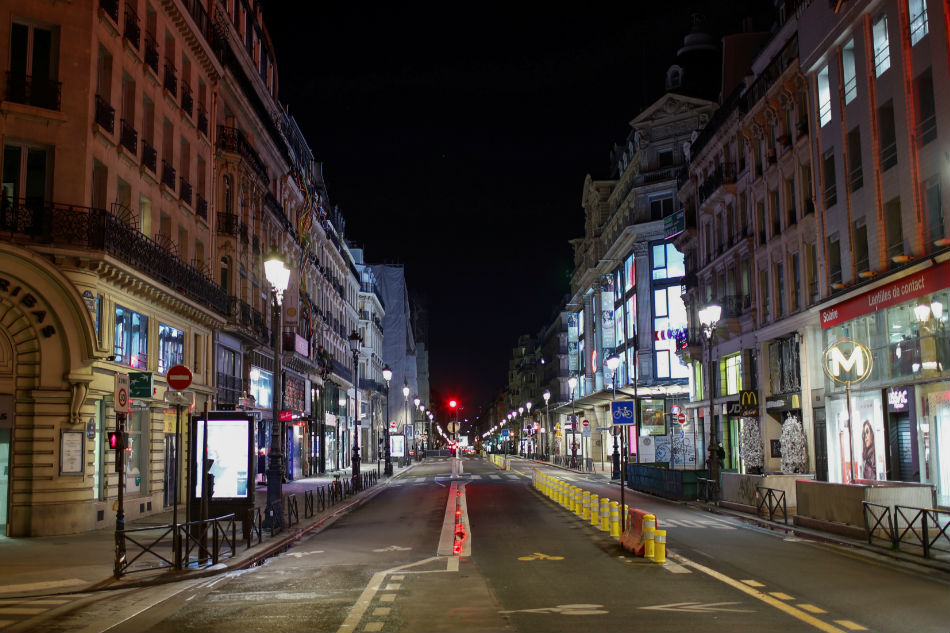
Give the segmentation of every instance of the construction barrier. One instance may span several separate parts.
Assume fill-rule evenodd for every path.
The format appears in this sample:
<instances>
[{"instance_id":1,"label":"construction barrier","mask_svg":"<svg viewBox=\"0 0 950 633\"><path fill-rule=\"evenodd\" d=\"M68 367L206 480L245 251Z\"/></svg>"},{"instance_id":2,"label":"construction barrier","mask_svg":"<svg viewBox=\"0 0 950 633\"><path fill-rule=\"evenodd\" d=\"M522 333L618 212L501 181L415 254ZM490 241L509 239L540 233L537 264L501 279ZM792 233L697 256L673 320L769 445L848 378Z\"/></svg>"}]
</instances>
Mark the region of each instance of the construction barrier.
<instances>
[{"instance_id":1,"label":"construction barrier","mask_svg":"<svg viewBox=\"0 0 950 633\"><path fill-rule=\"evenodd\" d=\"M655 563L659 563L661 564L666 562L666 558L665 554L666 550L666 530L655 530L655 551L653 559Z\"/></svg>"},{"instance_id":2,"label":"construction barrier","mask_svg":"<svg viewBox=\"0 0 950 633\"><path fill-rule=\"evenodd\" d=\"M636 508L628 509L626 523L623 534L619 540L621 546L637 556L644 557L645 544L644 533L644 526L652 527L655 531L656 523L656 519L653 514Z\"/></svg>"},{"instance_id":3,"label":"construction barrier","mask_svg":"<svg viewBox=\"0 0 950 633\"><path fill-rule=\"evenodd\" d=\"M600 520L599 519L599 496L596 494L591 494L590 499L590 524L596 527L599 527Z\"/></svg>"}]
</instances>

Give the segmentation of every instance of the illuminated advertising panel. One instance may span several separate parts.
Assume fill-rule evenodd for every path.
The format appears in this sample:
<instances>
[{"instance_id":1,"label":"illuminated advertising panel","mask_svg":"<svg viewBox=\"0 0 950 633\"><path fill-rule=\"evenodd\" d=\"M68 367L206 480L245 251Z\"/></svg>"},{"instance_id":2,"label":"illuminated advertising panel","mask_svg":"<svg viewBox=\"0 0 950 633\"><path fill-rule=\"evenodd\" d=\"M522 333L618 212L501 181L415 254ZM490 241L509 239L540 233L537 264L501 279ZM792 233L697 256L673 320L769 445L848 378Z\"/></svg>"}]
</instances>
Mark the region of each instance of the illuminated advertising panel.
<instances>
[{"instance_id":1,"label":"illuminated advertising panel","mask_svg":"<svg viewBox=\"0 0 950 633\"><path fill-rule=\"evenodd\" d=\"M390 453L391 457L405 457L405 437L402 435L389 435L390 443Z\"/></svg>"},{"instance_id":2,"label":"illuminated advertising panel","mask_svg":"<svg viewBox=\"0 0 950 633\"><path fill-rule=\"evenodd\" d=\"M201 449L205 444L205 433L207 429L207 458L212 461L209 471L214 477L212 499L248 499L253 493L253 472L251 468L252 439L252 429L251 418L237 414L229 416L194 420L195 430L195 443L193 472L200 473L202 466L202 454ZM195 498L202 498L202 477L194 477L194 490Z\"/></svg>"}]
</instances>

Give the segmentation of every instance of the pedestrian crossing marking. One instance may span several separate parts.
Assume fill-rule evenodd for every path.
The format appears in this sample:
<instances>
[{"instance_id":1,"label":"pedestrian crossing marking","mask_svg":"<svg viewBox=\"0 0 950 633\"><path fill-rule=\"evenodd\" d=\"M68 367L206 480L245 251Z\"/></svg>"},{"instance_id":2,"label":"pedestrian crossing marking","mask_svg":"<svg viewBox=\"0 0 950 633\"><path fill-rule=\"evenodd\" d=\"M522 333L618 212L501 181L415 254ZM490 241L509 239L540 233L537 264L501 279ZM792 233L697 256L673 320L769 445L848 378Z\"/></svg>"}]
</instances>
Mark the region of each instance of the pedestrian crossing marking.
<instances>
[{"instance_id":1,"label":"pedestrian crossing marking","mask_svg":"<svg viewBox=\"0 0 950 633\"><path fill-rule=\"evenodd\" d=\"M391 608L387 607L380 607L374 609L373 614L375 616L387 616L391 613Z\"/></svg>"},{"instance_id":2,"label":"pedestrian crossing marking","mask_svg":"<svg viewBox=\"0 0 950 633\"><path fill-rule=\"evenodd\" d=\"M664 527L678 527L698 529L710 528L715 529L730 530L734 530L737 528L718 521L705 519L696 521L681 519L665 519L661 520Z\"/></svg>"},{"instance_id":3,"label":"pedestrian crossing marking","mask_svg":"<svg viewBox=\"0 0 950 633\"><path fill-rule=\"evenodd\" d=\"M770 592L770 595L780 600L787 601L794 600L794 597L782 592Z\"/></svg>"},{"instance_id":4,"label":"pedestrian crossing marking","mask_svg":"<svg viewBox=\"0 0 950 633\"><path fill-rule=\"evenodd\" d=\"M383 622L368 622L364 628L364 631L368 632L373 633L381 631L384 624Z\"/></svg>"},{"instance_id":5,"label":"pedestrian crossing marking","mask_svg":"<svg viewBox=\"0 0 950 633\"><path fill-rule=\"evenodd\" d=\"M835 620L835 624L836 623L849 629L855 631L863 630L867 630L867 628L861 625L849 620Z\"/></svg>"},{"instance_id":6,"label":"pedestrian crossing marking","mask_svg":"<svg viewBox=\"0 0 950 633\"><path fill-rule=\"evenodd\" d=\"M401 583L388 583L384 589L387 590L399 590L401 587Z\"/></svg>"},{"instance_id":7,"label":"pedestrian crossing marking","mask_svg":"<svg viewBox=\"0 0 950 633\"><path fill-rule=\"evenodd\" d=\"M489 478L492 479L496 480L501 479L501 476L492 474L493 475L489 475Z\"/></svg>"},{"instance_id":8,"label":"pedestrian crossing marking","mask_svg":"<svg viewBox=\"0 0 950 633\"><path fill-rule=\"evenodd\" d=\"M394 602L396 598L396 594L383 594L380 598L381 603L382 602Z\"/></svg>"},{"instance_id":9,"label":"pedestrian crossing marking","mask_svg":"<svg viewBox=\"0 0 950 633\"><path fill-rule=\"evenodd\" d=\"M802 609L816 614L824 614L828 612L821 608L814 605L808 604L802 603L804 604L798 604L797 606Z\"/></svg>"}]
</instances>

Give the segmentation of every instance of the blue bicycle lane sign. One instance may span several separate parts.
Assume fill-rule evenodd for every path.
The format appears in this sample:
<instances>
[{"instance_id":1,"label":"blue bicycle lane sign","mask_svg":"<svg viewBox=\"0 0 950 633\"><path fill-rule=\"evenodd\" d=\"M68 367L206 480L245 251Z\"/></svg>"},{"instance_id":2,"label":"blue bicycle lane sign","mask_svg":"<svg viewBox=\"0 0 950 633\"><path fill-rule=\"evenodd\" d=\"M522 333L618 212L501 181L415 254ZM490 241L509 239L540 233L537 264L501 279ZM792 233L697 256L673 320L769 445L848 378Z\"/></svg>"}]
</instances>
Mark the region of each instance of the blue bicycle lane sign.
<instances>
[{"instance_id":1,"label":"blue bicycle lane sign","mask_svg":"<svg viewBox=\"0 0 950 633\"><path fill-rule=\"evenodd\" d=\"M634 415L634 401L611 401L612 424L617 425L630 425L635 424Z\"/></svg>"}]
</instances>

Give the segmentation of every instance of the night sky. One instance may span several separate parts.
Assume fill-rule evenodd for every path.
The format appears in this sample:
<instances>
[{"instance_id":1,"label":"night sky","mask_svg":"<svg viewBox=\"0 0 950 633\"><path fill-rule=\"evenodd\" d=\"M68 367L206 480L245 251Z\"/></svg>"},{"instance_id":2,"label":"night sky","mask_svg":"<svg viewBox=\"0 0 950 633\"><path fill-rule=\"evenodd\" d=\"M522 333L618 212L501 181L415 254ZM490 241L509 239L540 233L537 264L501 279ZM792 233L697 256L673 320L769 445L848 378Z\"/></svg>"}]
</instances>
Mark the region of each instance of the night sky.
<instances>
[{"instance_id":1,"label":"night sky","mask_svg":"<svg viewBox=\"0 0 950 633\"><path fill-rule=\"evenodd\" d=\"M322 161L331 204L339 205L346 220L346 240L364 248L368 263L404 263L411 293L420 297L428 311L432 398L459 397L470 415L506 387L508 359L520 333L535 334L550 323L568 288L574 258L568 240L583 236L582 186L586 175L607 178L612 145L626 141L630 120L663 93L663 77L690 26L690 13L704 11L715 35L736 31L742 16L771 7L770 0L742 0L734 2L574 3L566 6L538 5L538 12L518 2L379 7L359 2L266 2L263 19L273 42L278 65L280 98L297 120L318 161Z\"/></svg>"}]
</instances>

